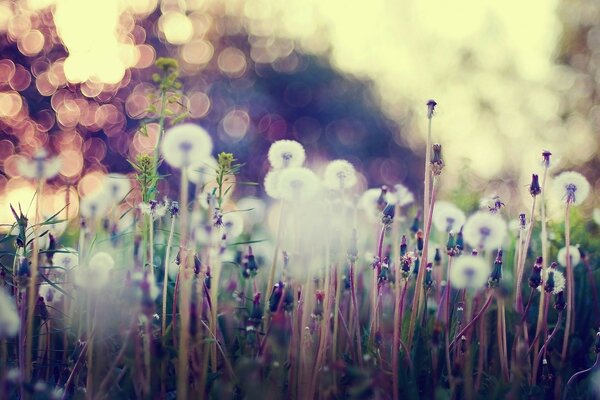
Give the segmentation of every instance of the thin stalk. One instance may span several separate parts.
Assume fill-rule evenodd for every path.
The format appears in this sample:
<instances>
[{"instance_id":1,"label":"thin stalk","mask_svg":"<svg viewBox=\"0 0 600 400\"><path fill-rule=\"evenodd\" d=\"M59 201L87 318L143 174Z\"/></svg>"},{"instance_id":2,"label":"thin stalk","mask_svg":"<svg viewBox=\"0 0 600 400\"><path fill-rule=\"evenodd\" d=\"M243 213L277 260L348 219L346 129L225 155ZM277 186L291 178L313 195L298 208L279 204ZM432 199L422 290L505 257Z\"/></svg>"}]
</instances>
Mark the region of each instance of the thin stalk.
<instances>
[{"instance_id":1,"label":"thin stalk","mask_svg":"<svg viewBox=\"0 0 600 400\"><path fill-rule=\"evenodd\" d=\"M546 191L546 186L548 167L545 166L542 179L540 198L540 208L541 230L541 238L540 236L542 251L542 275L543 277L548 266L548 237L546 215L545 195ZM544 316L543 313L543 308L540 306L538 310L538 314L536 328L536 339L533 340L534 352L533 358L534 364L538 354L538 338L542 328ZM540 304L544 303L544 299L547 295L543 289L540 294Z\"/></svg>"},{"instance_id":2,"label":"thin stalk","mask_svg":"<svg viewBox=\"0 0 600 400\"><path fill-rule=\"evenodd\" d=\"M171 222L169 234L165 251L164 271L163 284L162 309L162 317L161 336L164 336L166 330L167 322L167 299L168 277L170 261L170 252L172 244L174 234L175 224L175 217L172 217Z\"/></svg>"},{"instance_id":3,"label":"thin stalk","mask_svg":"<svg viewBox=\"0 0 600 400\"><path fill-rule=\"evenodd\" d=\"M398 358L399 346L401 331L403 309L407 286L408 286L408 279L403 281L402 289L398 288L396 291L396 297L394 315L393 338L392 349L392 364L393 386L393 394L394 400L398 400L399 398L398 366L399 362Z\"/></svg>"},{"instance_id":4,"label":"thin stalk","mask_svg":"<svg viewBox=\"0 0 600 400\"><path fill-rule=\"evenodd\" d=\"M437 183L438 179L434 175L431 191L431 202L426 209L424 216L424 224L425 228L423 240L424 240L422 256L421 257L421 266L418 272L415 287L412 306L411 316L408 335L408 340L407 347L411 347L415 328L415 324L419 314L422 310L423 292L423 282L428 261L428 254L429 240L432 223L432 217L436 196ZM428 176L430 173L430 164L427 171Z\"/></svg>"},{"instance_id":5,"label":"thin stalk","mask_svg":"<svg viewBox=\"0 0 600 400\"><path fill-rule=\"evenodd\" d=\"M455 337L449 345L450 349L456 342L458 340L469 330L469 328L481 318L491 303L493 298L493 291L490 290L487 298L485 302L480 310L477 315L466 324Z\"/></svg>"},{"instance_id":6,"label":"thin stalk","mask_svg":"<svg viewBox=\"0 0 600 400\"><path fill-rule=\"evenodd\" d=\"M523 308L522 299L522 294L521 287L525 264L533 230L535 222L535 209L537 196L533 196L530 219L530 222L527 233L526 240L520 252L518 265L517 266L517 283L515 289L515 307L518 312L522 313Z\"/></svg>"},{"instance_id":7,"label":"thin stalk","mask_svg":"<svg viewBox=\"0 0 600 400\"><path fill-rule=\"evenodd\" d=\"M188 181L186 167L181 169L181 189L180 209L181 213L180 222L180 251L182 255L182 273L180 285L180 309L181 321L179 347L177 378L177 400L183 400L187 399L189 367L189 338L191 298L190 291L191 280L189 274L191 256L186 249L187 244L188 216Z\"/></svg>"},{"instance_id":8,"label":"thin stalk","mask_svg":"<svg viewBox=\"0 0 600 400\"><path fill-rule=\"evenodd\" d=\"M266 300L267 299L273 287L274 283L275 275L281 242L283 230L284 202L280 199L279 206L279 213L278 217L276 238L273 257L269 274L268 282L266 288L264 292ZM265 301L265 307L264 314L268 313L269 309L268 305L268 301ZM267 326L268 324L268 318L267 320Z\"/></svg>"},{"instance_id":9,"label":"thin stalk","mask_svg":"<svg viewBox=\"0 0 600 400\"><path fill-rule=\"evenodd\" d=\"M25 381L30 382L32 378L32 363L33 325L34 313L37 300L37 283L39 260L39 252L38 229L40 221L41 198L44 182L40 178L37 182L35 216L33 231L33 248L31 256L31 273L28 286L27 315L26 321L27 325L26 337L25 360Z\"/></svg>"},{"instance_id":10,"label":"thin stalk","mask_svg":"<svg viewBox=\"0 0 600 400\"><path fill-rule=\"evenodd\" d=\"M543 321L541 326L540 331L534 341L533 346L535 346L539 339L539 335L543 335L544 339L545 339L547 332L547 319L549 307L549 293L541 301L540 305L540 309L542 309ZM540 354L534 352L534 361L531 380L533 385L535 385L537 380L537 374L539 367L539 362L540 360L538 356Z\"/></svg>"},{"instance_id":11,"label":"thin stalk","mask_svg":"<svg viewBox=\"0 0 600 400\"><path fill-rule=\"evenodd\" d=\"M355 281L355 264L352 260L350 263L350 274L351 296L352 309L354 324L354 330L352 333L354 336L356 350L359 366L363 367L362 366L362 345L361 341L359 312L358 307L356 296Z\"/></svg>"},{"instance_id":12,"label":"thin stalk","mask_svg":"<svg viewBox=\"0 0 600 400\"><path fill-rule=\"evenodd\" d=\"M542 360L546 358L547 348L550 342L558 331L560 327L562 320L562 311L559 311L557 321L555 326L552 332L544 343L540 351L538 357L537 362L538 366Z\"/></svg>"},{"instance_id":13,"label":"thin stalk","mask_svg":"<svg viewBox=\"0 0 600 400\"><path fill-rule=\"evenodd\" d=\"M574 294L574 273L573 271L570 253L570 203L567 202L565 210L565 235L566 257L566 263L567 283L566 288L568 296L567 306L567 313L561 358L563 362L565 361L568 353L569 336L573 332L575 316L573 314L575 297Z\"/></svg>"},{"instance_id":14,"label":"thin stalk","mask_svg":"<svg viewBox=\"0 0 600 400\"><path fill-rule=\"evenodd\" d=\"M503 298L497 298L497 304L498 308L497 313L497 323L498 341L498 345L500 356L500 363L503 376L506 382L510 381L509 380L508 361L507 354L506 333L505 310L505 306Z\"/></svg>"},{"instance_id":15,"label":"thin stalk","mask_svg":"<svg viewBox=\"0 0 600 400\"><path fill-rule=\"evenodd\" d=\"M596 360L594 364L590 368L580 371L576 373L572 376L571 377L567 383L562 399L567 400L568 398L569 387L570 387L572 383L573 383L582 375L584 375L591 372L591 371L598 370L600 369L600 353L599 351L596 355Z\"/></svg>"},{"instance_id":16,"label":"thin stalk","mask_svg":"<svg viewBox=\"0 0 600 400\"><path fill-rule=\"evenodd\" d=\"M342 277L341 270L336 263L334 266L334 273L335 279L333 285L335 289L335 300L333 308L334 310L334 324L332 342L332 361L335 362L337 355L338 332L339 330L339 322L340 306L342 289L341 280Z\"/></svg>"}]
</instances>

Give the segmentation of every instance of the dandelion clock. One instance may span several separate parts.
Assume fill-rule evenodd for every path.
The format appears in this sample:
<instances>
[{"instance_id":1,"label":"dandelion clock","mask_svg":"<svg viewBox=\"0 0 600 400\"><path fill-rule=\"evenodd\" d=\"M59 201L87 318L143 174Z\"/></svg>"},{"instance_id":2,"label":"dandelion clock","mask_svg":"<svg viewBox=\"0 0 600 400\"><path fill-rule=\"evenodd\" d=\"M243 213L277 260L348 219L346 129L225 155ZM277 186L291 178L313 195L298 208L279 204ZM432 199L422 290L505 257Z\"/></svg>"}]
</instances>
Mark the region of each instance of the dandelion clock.
<instances>
[{"instance_id":1,"label":"dandelion clock","mask_svg":"<svg viewBox=\"0 0 600 400\"><path fill-rule=\"evenodd\" d=\"M194 124L188 123L184 123L173 127L166 131L161 144L161 152L166 162L172 167L176 168L201 167L204 161L209 158L213 148L212 139L206 130Z\"/></svg>"}]
</instances>

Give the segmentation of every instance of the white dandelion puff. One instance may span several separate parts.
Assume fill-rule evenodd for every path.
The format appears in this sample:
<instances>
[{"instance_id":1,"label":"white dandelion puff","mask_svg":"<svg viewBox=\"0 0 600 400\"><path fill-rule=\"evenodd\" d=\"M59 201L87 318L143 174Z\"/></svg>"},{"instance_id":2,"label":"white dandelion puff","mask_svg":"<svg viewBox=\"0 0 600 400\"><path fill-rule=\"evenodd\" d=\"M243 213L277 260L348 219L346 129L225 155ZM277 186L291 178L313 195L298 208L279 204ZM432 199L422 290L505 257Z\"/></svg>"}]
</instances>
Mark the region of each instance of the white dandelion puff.
<instances>
[{"instance_id":1,"label":"white dandelion puff","mask_svg":"<svg viewBox=\"0 0 600 400\"><path fill-rule=\"evenodd\" d=\"M405 186L401 184L396 184L393 188L394 190L388 195L390 203L399 205L401 207L408 205L414 202L414 196L412 192Z\"/></svg>"},{"instance_id":2,"label":"white dandelion puff","mask_svg":"<svg viewBox=\"0 0 600 400\"><path fill-rule=\"evenodd\" d=\"M206 130L197 125L188 123L178 125L166 131L161 144L161 152L165 160L171 167L178 168L187 168L193 166L201 166L203 161L209 157L212 151L213 145L211 137Z\"/></svg>"},{"instance_id":3,"label":"white dandelion puff","mask_svg":"<svg viewBox=\"0 0 600 400\"><path fill-rule=\"evenodd\" d=\"M1 287L0 289L0 310L3 310L0 313L0 338L14 337L19 332L20 320L16 309L15 302Z\"/></svg>"},{"instance_id":4,"label":"white dandelion puff","mask_svg":"<svg viewBox=\"0 0 600 400\"><path fill-rule=\"evenodd\" d=\"M116 204L124 200L131 190L131 185L129 177L123 174L115 173L110 173L105 178L104 185L103 189L108 197L112 200L113 204Z\"/></svg>"},{"instance_id":5,"label":"white dandelion puff","mask_svg":"<svg viewBox=\"0 0 600 400\"><path fill-rule=\"evenodd\" d=\"M265 175L264 182L264 187L266 194L270 197L274 199L281 199L281 195L279 189L278 190L279 178L282 171L276 170L272 170Z\"/></svg>"},{"instance_id":6,"label":"white dandelion puff","mask_svg":"<svg viewBox=\"0 0 600 400\"><path fill-rule=\"evenodd\" d=\"M381 188L373 188L365 191L360 198L358 204L360 209L364 211L369 219L369 220L373 221L381 219L381 211L379 207L380 206L379 202L382 192ZM393 202L393 196L388 192L386 192L382 200L387 204Z\"/></svg>"},{"instance_id":7,"label":"white dandelion puff","mask_svg":"<svg viewBox=\"0 0 600 400\"><path fill-rule=\"evenodd\" d=\"M47 180L52 178L58 174L62 165L60 159L53 157L49 157L45 150L40 150L30 159L20 159L17 165L18 170L20 175L25 178L39 180Z\"/></svg>"},{"instance_id":8,"label":"white dandelion puff","mask_svg":"<svg viewBox=\"0 0 600 400\"><path fill-rule=\"evenodd\" d=\"M106 252L98 252L91 257L86 268L77 268L75 271L75 284L80 287L90 290L98 290L105 286L109 282L111 271L115 267L115 262L112 256Z\"/></svg>"},{"instance_id":9,"label":"white dandelion puff","mask_svg":"<svg viewBox=\"0 0 600 400\"><path fill-rule=\"evenodd\" d=\"M268 153L268 159L273 169L277 169L298 167L302 166L305 160L305 151L303 146L299 142L291 140L280 140L273 143L270 147Z\"/></svg>"},{"instance_id":10,"label":"white dandelion puff","mask_svg":"<svg viewBox=\"0 0 600 400\"><path fill-rule=\"evenodd\" d=\"M554 284L553 288L552 293L555 294L559 293L565 290L566 282L565 277L563 273L553 268L546 268L543 273L543 280L544 284L537 287L538 291L544 290L545 283L548 282L550 271L553 275Z\"/></svg>"},{"instance_id":11,"label":"white dandelion puff","mask_svg":"<svg viewBox=\"0 0 600 400\"><path fill-rule=\"evenodd\" d=\"M465 224L466 218L465 213L452 203L444 201L436 201L433 214L433 222L436 228L440 231L445 232L458 231Z\"/></svg>"},{"instance_id":12,"label":"white dandelion puff","mask_svg":"<svg viewBox=\"0 0 600 400\"><path fill-rule=\"evenodd\" d=\"M103 191L101 190L85 196L81 199L79 207L81 216L88 219L95 219L99 218L104 217L106 213L109 209L111 205L111 200L109 196Z\"/></svg>"},{"instance_id":13,"label":"white dandelion puff","mask_svg":"<svg viewBox=\"0 0 600 400\"><path fill-rule=\"evenodd\" d=\"M571 261L572 266L578 265L581 259L579 249L575 246L569 246L569 254ZM567 267L567 248L563 247L558 251L557 258L558 263L562 266Z\"/></svg>"},{"instance_id":14,"label":"white dandelion puff","mask_svg":"<svg viewBox=\"0 0 600 400\"><path fill-rule=\"evenodd\" d=\"M594 221L597 225L600 225L600 209L598 208L594 208L592 215L592 217Z\"/></svg>"},{"instance_id":15,"label":"white dandelion puff","mask_svg":"<svg viewBox=\"0 0 600 400\"><path fill-rule=\"evenodd\" d=\"M228 239L233 239L237 237L242 234L244 227L244 222L240 212L230 212L224 214L222 218L223 229L226 234Z\"/></svg>"},{"instance_id":16,"label":"white dandelion puff","mask_svg":"<svg viewBox=\"0 0 600 400\"><path fill-rule=\"evenodd\" d=\"M260 224L265 220L266 216L266 205L264 201L256 197L249 196L241 199L236 203L238 210L242 211L242 215L244 219L249 225Z\"/></svg>"},{"instance_id":17,"label":"white dandelion puff","mask_svg":"<svg viewBox=\"0 0 600 400\"><path fill-rule=\"evenodd\" d=\"M482 250L489 250L496 249L501 246L507 231L507 227L506 223L499 215L481 211L474 214L468 218L464 226L463 231L464 240L472 247Z\"/></svg>"},{"instance_id":18,"label":"white dandelion puff","mask_svg":"<svg viewBox=\"0 0 600 400\"><path fill-rule=\"evenodd\" d=\"M450 269L450 281L452 286L457 289L472 288L483 288L486 284L491 271L490 265L481 257L469 255L464 255L457 258L452 265Z\"/></svg>"},{"instance_id":19,"label":"white dandelion puff","mask_svg":"<svg viewBox=\"0 0 600 400\"><path fill-rule=\"evenodd\" d=\"M590 192L590 185L587 179L582 174L572 171L568 171L560 174L554 178L553 185L552 187L555 198L565 204L570 204L574 206L578 206L586 199Z\"/></svg>"},{"instance_id":20,"label":"white dandelion puff","mask_svg":"<svg viewBox=\"0 0 600 400\"><path fill-rule=\"evenodd\" d=\"M199 165L194 165L187 168L188 175L188 179L193 183L198 186L203 186L207 183L215 179L216 175L216 172L218 165L217 161L214 157L210 156L199 162Z\"/></svg>"},{"instance_id":21,"label":"white dandelion puff","mask_svg":"<svg viewBox=\"0 0 600 400\"><path fill-rule=\"evenodd\" d=\"M54 304L59 302L63 297L63 293L50 284L42 284L39 288L39 296L42 297L47 304Z\"/></svg>"},{"instance_id":22,"label":"white dandelion puff","mask_svg":"<svg viewBox=\"0 0 600 400\"><path fill-rule=\"evenodd\" d=\"M72 248L62 248L54 253L53 260L53 264L55 267L59 267L54 271L59 272L67 272L73 269L77 266L79 262L79 258L76 250ZM58 269L59 268L65 269L64 270Z\"/></svg>"},{"instance_id":23,"label":"white dandelion puff","mask_svg":"<svg viewBox=\"0 0 600 400\"><path fill-rule=\"evenodd\" d=\"M339 190L344 190L353 187L357 182L356 172L354 167L349 161L339 159L341 160L337 160L331 161L327 166L324 173L324 186L330 189Z\"/></svg>"},{"instance_id":24,"label":"white dandelion puff","mask_svg":"<svg viewBox=\"0 0 600 400\"><path fill-rule=\"evenodd\" d=\"M278 179L277 188L282 199L295 202L304 202L312 199L316 194L319 188L319 181L317 177L309 168L297 167L295 168L287 168L281 172Z\"/></svg>"}]
</instances>

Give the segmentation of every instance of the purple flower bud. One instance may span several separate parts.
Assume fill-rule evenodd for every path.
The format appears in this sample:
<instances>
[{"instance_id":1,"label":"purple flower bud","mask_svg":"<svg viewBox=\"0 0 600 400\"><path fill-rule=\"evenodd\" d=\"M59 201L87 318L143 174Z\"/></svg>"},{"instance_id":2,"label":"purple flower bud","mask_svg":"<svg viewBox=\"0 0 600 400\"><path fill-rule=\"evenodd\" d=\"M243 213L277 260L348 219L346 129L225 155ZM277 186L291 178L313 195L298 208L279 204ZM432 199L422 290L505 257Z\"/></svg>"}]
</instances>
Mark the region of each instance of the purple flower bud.
<instances>
[{"instance_id":1,"label":"purple flower bud","mask_svg":"<svg viewBox=\"0 0 600 400\"><path fill-rule=\"evenodd\" d=\"M432 99L430 99L426 104L428 108L427 114L427 118L431 120L434 114L435 108L437 105L436 101Z\"/></svg>"}]
</instances>

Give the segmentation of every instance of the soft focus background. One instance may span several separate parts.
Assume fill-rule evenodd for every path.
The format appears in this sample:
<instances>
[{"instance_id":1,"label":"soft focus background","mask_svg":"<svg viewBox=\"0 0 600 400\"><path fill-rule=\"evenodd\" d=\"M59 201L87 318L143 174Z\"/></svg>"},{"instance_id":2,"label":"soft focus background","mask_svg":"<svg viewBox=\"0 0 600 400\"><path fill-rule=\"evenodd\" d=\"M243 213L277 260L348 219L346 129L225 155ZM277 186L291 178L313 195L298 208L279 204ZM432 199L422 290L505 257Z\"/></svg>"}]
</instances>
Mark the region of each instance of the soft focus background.
<instances>
[{"instance_id":1,"label":"soft focus background","mask_svg":"<svg viewBox=\"0 0 600 400\"><path fill-rule=\"evenodd\" d=\"M207 128L214 136L217 150L232 151L245 166L242 178L260 182L268 168L264 154L272 140L294 137L306 146L310 164L317 167L325 158L342 157L351 160L364 177L362 187L402 182L414 190L421 190L427 99L434 98L440 103L434 121L434 140L443 143L446 163L442 188L447 194L468 191L484 196L500 194L509 207L518 210L531 172L539 172L542 148L555 153L556 169L576 167L598 188L598 135L600 108L596 105L600 78L600 3L592 0L508 0L500 2L425 0L247 0L29 0L0 2L0 204L30 201L33 190L17 177L17 159L43 147L63 158L62 174L45 192L47 208L60 208L65 200L64 183L83 194L93 189L105 171L132 172L126 160L151 149L156 128L150 125L148 138L136 131L147 107L154 61L160 56L174 56L181 63L185 105L190 108L190 120ZM0 206L0 223L9 221L8 208Z\"/></svg>"}]
</instances>

